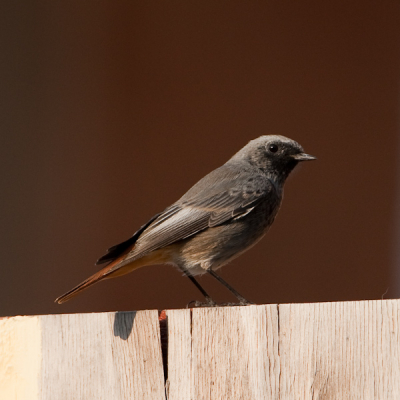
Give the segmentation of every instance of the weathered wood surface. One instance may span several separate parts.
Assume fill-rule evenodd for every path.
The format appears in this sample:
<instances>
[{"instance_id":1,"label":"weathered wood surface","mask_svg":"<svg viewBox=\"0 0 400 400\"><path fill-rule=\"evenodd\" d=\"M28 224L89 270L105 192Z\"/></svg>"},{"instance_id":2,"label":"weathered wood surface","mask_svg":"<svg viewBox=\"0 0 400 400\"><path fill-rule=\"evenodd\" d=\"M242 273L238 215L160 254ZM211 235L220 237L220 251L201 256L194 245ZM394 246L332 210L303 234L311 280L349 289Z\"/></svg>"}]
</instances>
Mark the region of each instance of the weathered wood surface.
<instances>
[{"instance_id":1,"label":"weathered wood surface","mask_svg":"<svg viewBox=\"0 0 400 400\"><path fill-rule=\"evenodd\" d=\"M191 348L183 342L180 353L180 360L176 359L175 365L185 364L185 370L190 371L190 378L179 384L173 380L180 375L176 372L171 376L171 364L168 371L169 388L176 388L169 396L169 400L182 399L276 399L279 389L279 364L274 363L278 356L278 344L277 305L273 306L261 306L194 309L192 313L191 338ZM176 341L174 337L181 334L175 325L169 332L169 343ZM183 331L187 333L191 326L185 324L187 317L185 321L179 321ZM170 326L169 319L174 317L174 311L168 313L168 326ZM180 397L179 385L187 397ZM175 359L176 355L168 353ZM267 325L267 316L270 321ZM177 397L173 396L178 393Z\"/></svg>"},{"instance_id":2,"label":"weathered wood surface","mask_svg":"<svg viewBox=\"0 0 400 400\"><path fill-rule=\"evenodd\" d=\"M279 307L280 325L280 362L281 366L280 399L358 399L362 400L377 399L400 399L400 300L395 300L302 304L287 304Z\"/></svg>"},{"instance_id":3,"label":"weathered wood surface","mask_svg":"<svg viewBox=\"0 0 400 400\"><path fill-rule=\"evenodd\" d=\"M190 318L189 311L168 311L169 342L174 344L169 350L168 381L169 400L184 399L228 399L341 400L400 400L400 300L375 301L274 305L224 308L194 309ZM191 332L191 347L188 343L188 332Z\"/></svg>"},{"instance_id":4,"label":"weathered wood surface","mask_svg":"<svg viewBox=\"0 0 400 400\"><path fill-rule=\"evenodd\" d=\"M27 399L31 400L98 399L110 400L135 399L165 399L164 381L160 343L160 335L157 311L141 311L143 312L54 315L33 317L17 317L17 327L14 318L0 320L0 400ZM24 365L23 354L26 347L32 354L29 360L29 366ZM16 343L12 336L17 332L24 333L24 338ZM12 354L8 351L10 342L14 342Z\"/></svg>"},{"instance_id":5,"label":"weathered wood surface","mask_svg":"<svg viewBox=\"0 0 400 400\"><path fill-rule=\"evenodd\" d=\"M304 400L327 399L400 400L400 300L275 305L167 310L168 374L165 390L160 340L160 330L157 311L146 311L134 313L108 313L5 318L0 321L0 399L108 399L229 400L240 399L247 400L270 399Z\"/></svg>"}]
</instances>

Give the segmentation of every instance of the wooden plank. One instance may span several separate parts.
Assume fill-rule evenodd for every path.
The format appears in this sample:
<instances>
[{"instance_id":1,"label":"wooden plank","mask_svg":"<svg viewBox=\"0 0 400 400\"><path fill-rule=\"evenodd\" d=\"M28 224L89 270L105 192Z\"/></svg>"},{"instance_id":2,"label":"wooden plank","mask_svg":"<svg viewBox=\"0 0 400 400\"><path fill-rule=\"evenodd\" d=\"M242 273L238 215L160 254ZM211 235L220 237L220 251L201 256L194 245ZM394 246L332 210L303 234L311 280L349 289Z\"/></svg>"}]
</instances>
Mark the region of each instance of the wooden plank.
<instances>
[{"instance_id":1,"label":"wooden plank","mask_svg":"<svg viewBox=\"0 0 400 400\"><path fill-rule=\"evenodd\" d=\"M174 345L168 352L168 363L170 387L169 399L280 399L284 400L301 399L360 399L364 400L375 399L400 400L400 300L371 301L283 305L213 308L194 309L191 322L186 310L167 311L168 321L169 343ZM188 337L192 340L190 347Z\"/></svg>"},{"instance_id":2,"label":"wooden plank","mask_svg":"<svg viewBox=\"0 0 400 400\"><path fill-rule=\"evenodd\" d=\"M400 400L400 300L383 300L377 301L281 305L279 309L280 331L280 360L281 366L280 399L353 399L371 400L375 399Z\"/></svg>"},{"instance_id":3,"label":"wooden plank","mask_svg":"<svg viewBox=\"0 0 400 400\"><path fill-rule=\"evenodd\" d=\"M191 346L192 342L191 333L191 312L188 308L181 310L167 310L168 341L168 365L167 396L168 400L187 400L191 398Z\"/></svg>"},{"instance_id":4,"label":"wooden plank","mask_svg":"<svg viewBox=\"0 0 400 400\"><path fill-rule=\"evenodd\" d=\"M259 306L208 308L193 309L192 317L191 399L274 399L278 397L279 383L279 364L275 361L278 356L278 342L277 305L270 306Z\"/></svg>"},{"instance_id":5,"label":"wooden plank","mask_svg":"<svg viewBox=\"0 0 400 400\"><path fill-rule=\"evenodd\" d=\"M107 400L144 399L154 399L165 400L165 395L158 312L156 310L136 312L57 315L34 317L17 317L0 320L0 399L32 400L61 399L103 399Z\"/></svg>"},{"instance_id":6,"label":"wooden plank","mask_svg":"<svg viewBox=\"0 0 400 400\"><path fill-rule=\"evenodd\" d=\"M400 300L380 300L376 301L207 308L167 311L168 333L168 380L167 391L169 400L238 399L310 400L321 399L400 400ZM163 368L160 340L160 330L157 311L141 312L62 315L4 318L0 320L0 399L32 400L55 399L165 399Z\"/></svg>"},{"instance_id":7,"label":"wooden plank","mask_svg":"<svg viewBox=\"0 0 400 400\"><path fill-rule=\"evenodd\" d=\"M158 311L89 314L53 315L43 317L42 324L42 360L41 399L114 399L165 399L164 382L158 318Z\"/></svg>"},{"instance_id":8,"label":"wooden plank","mask_svg":"<svg viewBox=\"0 0 400 400\"><path fill-rule=\"evenodd\" d=\"M0 319L0 399L33 400L39 399L39 383L41 352L41 334L39 317L23 317L19 316L17 317Z\"/></svg>"}]
</instances>

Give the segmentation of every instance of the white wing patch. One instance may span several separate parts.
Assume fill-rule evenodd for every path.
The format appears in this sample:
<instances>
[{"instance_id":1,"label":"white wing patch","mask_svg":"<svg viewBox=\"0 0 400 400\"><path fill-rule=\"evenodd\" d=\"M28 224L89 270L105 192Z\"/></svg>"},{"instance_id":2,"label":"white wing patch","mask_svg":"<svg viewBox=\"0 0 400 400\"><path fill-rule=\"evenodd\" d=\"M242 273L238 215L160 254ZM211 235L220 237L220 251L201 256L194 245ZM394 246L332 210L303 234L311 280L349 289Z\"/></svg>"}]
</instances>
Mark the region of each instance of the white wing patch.
<instances>
[{"instance_id":1,"label":"white wing patch","mask_svg":"<svg viewBox=\"0 0 400 400\"><path fill-rule=\"evenodd\" d=\"M233 219L236 220L237 220L249 214L255 207L252 207L248 209L245 213L241 214Z\"/></svg>"}]
</instances>

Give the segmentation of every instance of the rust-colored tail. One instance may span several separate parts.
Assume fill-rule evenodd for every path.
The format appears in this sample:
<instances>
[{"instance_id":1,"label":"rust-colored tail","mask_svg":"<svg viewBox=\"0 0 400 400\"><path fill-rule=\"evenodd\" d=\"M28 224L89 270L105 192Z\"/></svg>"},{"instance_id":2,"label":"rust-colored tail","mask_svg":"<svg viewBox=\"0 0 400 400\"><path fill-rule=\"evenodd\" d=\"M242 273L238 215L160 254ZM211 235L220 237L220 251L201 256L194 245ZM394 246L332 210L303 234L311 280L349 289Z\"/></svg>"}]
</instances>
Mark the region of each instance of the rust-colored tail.
<instances>
[{"instance_id":1,"label":"rust-colored tail","mask_svg":"<svg viewBox=\"0 0 400 400\"><path fill-rule=\"evenodd\" d=\"M55 300L56 303L61 304L67 301L89 287L98 282L102 280L119 276L123 275L135 269L134 265L131 264L128 266L118 268L118 264L122 263L124 261L124 257L128 250L126 250L121 256L96 273L91 276L72 289L67 292Z\"/></svg>"},{"instance_id":2,"label":"rust-colored tail","mask_svg":"<svg viewBox=\"0 0 400 400\"><path fill-rule=\"evenodd\" d=\"M107 266L93 275L88 278L75 287L56 299L55 302L59 304L61 304L69 300L73 297L80 293L82 291L94 284L107 277L106 271L107 272L110 268L110 266Z\"/></svg>"},{"instance_id":3,"label":"rust-colored tail","mask_svg":"<svg viewBox=\"0 0 400 400\"><path fill-rule=\"evenodd\" d=\"M120 276L132 271L132 270L144 265L143 262L138 262L133 265L125 266L118 267L118 264L123 262L125 255L131 251L142 232L155 220L157 219L160 214L156 214L133 235L132 237L125 241L108 249L107 253L98 260L95 264L101 264L107 262L107 266L102 269L98 272L91 276L81 283L55 300L56 303L61 304L69 300L87 288L104 279Z\"/></svg>"},{"instance_id":4,"label":"rust-colored tail","mask_svg":"<svg viewBox=\"0 0 400 400\"><path fill-rule=\"evenodd\" d=\"M171 261L168 252L160 251L155 251L146 256L135 258L128 260L125 259L125 255L129 252L128 248L122 255L102 269L85 280L78 285L55 300L56 303L61 304L67 301L92 285L102 280L121 276L147 265L152 265Z\"/></svg>"}]
</instances>

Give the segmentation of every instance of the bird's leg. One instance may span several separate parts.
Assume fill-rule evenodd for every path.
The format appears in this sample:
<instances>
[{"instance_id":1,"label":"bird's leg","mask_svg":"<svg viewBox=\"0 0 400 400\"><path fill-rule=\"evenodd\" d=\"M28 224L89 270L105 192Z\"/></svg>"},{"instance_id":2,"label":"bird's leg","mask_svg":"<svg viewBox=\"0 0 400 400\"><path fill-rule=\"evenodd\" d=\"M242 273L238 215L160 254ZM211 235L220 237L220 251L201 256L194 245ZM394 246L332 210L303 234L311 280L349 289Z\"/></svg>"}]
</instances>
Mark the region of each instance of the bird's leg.
<instances>
[{"instance_id":1,"label":"bird's leg","mask_svg":"<svg viewBox=\"0 0 400 400\"><path fill-rule=\"evenodd\" d=\"M209 295L194 277L187 269L181 266L178 266L191 281L202 294L205 298L206 302L204 303L197 301L192 301L188 303L187 307L189 307L192 302L195 307L200 306L216 306L216 303Z\"/></svg>"},{"instance_id":2,"label":"bird's leg","mask_svg":"<svg viewBox=\"0 0 400 400\"><path fill-rule=\"evenodd\" d=\"M242 305L246 305L255 304L247 300L242 296L231 286L224 280L218 275L210 268L206 270L208 271L207 272L216 279L223 285L239 300L241 306Z\"/></svg>"}]
</instances>

